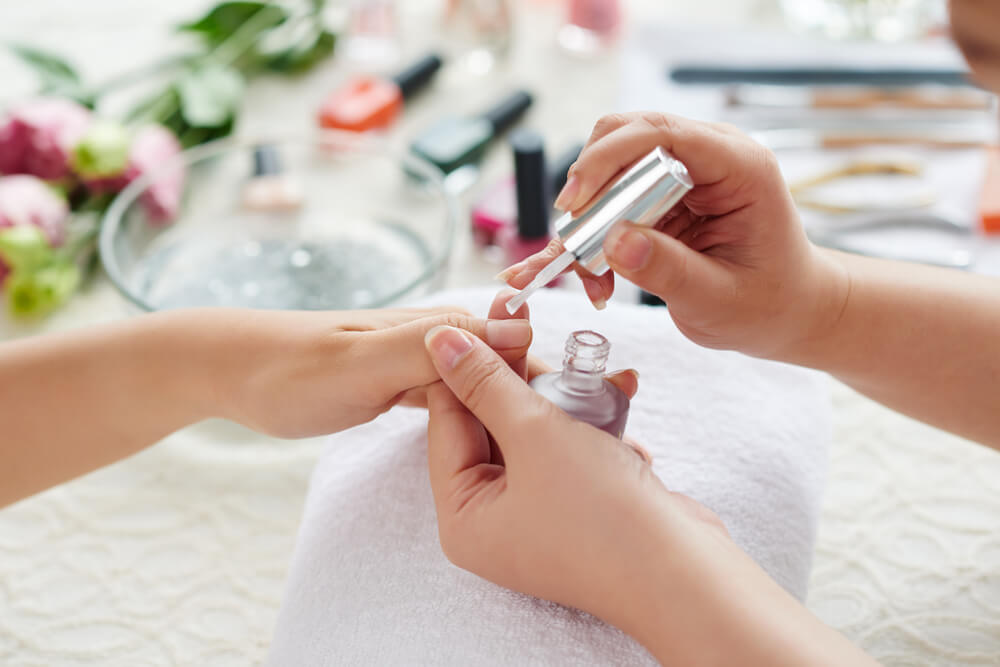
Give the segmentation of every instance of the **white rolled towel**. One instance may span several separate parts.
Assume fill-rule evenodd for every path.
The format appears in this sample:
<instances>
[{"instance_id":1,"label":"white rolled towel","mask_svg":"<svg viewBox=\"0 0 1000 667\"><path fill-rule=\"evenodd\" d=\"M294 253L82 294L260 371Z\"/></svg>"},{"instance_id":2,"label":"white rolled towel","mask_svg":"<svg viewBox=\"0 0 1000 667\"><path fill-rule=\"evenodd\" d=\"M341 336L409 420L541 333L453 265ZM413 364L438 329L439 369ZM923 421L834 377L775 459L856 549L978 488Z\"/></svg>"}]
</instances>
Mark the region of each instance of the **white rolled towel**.
<instances>
[{"instance_id":1,"label":"white rolled towel","mask_svg":"<svg viewBox=\"0 0 1000 667\"><path fill-rule=\"evenodd\" d=\"M498 587L452 565L441 552L426 465L426 412L398 407L369 424L332 436L313 476L268 662L277 666L350 665L655 665L653 658L631 638L591 616ZM826 377L812 371L698 347L678 333L664 308L612 304L596 313L580 294L545 289L530 301L535 333L532 352L558 368L566 336L574 329L595 329L612 342L611 368L635 367L641 372L640 391L632 403L627 433L645 445L654 457L654 470L669 488L691 496L720 515L734 539L780 584L800 600L805 597L830 441L830 401ZM436 295L431 302L461 305L480 315L487 311L493 290L465 290Z\"/></svg>"}]
</instances>

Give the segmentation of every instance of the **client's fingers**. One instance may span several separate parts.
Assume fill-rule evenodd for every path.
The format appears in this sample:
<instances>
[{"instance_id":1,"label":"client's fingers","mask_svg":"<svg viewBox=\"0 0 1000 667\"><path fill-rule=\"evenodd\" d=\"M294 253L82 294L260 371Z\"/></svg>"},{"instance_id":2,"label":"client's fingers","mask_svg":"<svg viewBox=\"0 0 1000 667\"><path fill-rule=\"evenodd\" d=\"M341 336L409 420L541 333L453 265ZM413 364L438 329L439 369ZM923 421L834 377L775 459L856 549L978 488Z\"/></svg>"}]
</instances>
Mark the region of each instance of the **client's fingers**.
<instances>
[{"instance_id":1,"label":"client's fingers","mask_svg":"<svg viewBox=\"0 0 1000 667\"><path fill-rule=\"evenodd\" d=\"M528 320L530 315L527 303L522 305L513 315L509 314L506 308L507 302L517 293L513 290L505 289L496 295L489 310L488 317L491 320L504 320L517 319ZM517 358L506 358L509 364L514 371L523 378L527 379L527 350L525 350L525 355Z\"/></svg>"},{"instance_id":2,"label":"client's fingers","mask_svg":"<svg viewBox=\"0 0 1000 667\"><path fill-rule=\"evenodd\" d=\"M621 370L605 376L605 379L617 387L631 399L634 397L638 390L639 373L633 369Z\"/></svg>"},{"instance_id":3,"label":"client's fingers","mask_svg":"<svg viewBox=\"0 0 1000 667\"><path fill-rule=\"evenodd\" d=\"M543 361L530 354L527 357L527 362L526 379L530 381L537 376L543 374L554 371L554 369Z\"/></svg>"},{"instance_id":4,"label":"client's fingers","mask_svg":"<svg viewBox=\"0 0 1000 667\"><path fill-rule=\"evenodd\" d=\"M367 371L371 378L388 384L383 393L394 394L437 381L440 377L427 355L424 342L427 332L442 325L464 329L487 343L507 362L517 362L524 359L531 342L532 334L529 322L523 319L487 320L453 312L419 319L390 328L359 333L354 350L356 362Z\"/></svg>"}]
</instances>

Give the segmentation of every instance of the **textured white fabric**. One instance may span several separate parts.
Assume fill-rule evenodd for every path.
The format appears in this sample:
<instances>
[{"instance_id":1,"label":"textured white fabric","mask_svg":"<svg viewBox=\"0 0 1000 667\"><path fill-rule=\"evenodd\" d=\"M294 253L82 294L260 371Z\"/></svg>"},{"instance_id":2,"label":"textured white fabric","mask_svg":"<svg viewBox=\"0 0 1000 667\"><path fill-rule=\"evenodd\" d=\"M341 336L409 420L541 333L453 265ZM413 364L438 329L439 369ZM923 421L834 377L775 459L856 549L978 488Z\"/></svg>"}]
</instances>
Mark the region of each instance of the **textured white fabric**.
<instances>
[{"instance_id":1,"label":"textured white fabric","mask_svg":"<svg viewBox=\"0 0 1000 667\"><path fill-rule=\"evenodd\" d=\"M499 588L451 565L441 552L426 468L426 412L398 408L375 422L332 437L314 476L272 647L272 665L638 664L653 661L633 640L589 616ZM566 335L573 329L592 328L606 334L613 344L613 366L634 366L642 373L640 393L633 403L627 432L648 447L655 457L655 470L668 486L696 498L721 516L734 537L783 587L804 598L825 474L830 433L828 390L823 376L796 368L698 348L676 332L664 309L613 305L597 314L579 294L547 291L532 298L535 328L534 351L551 364L559 364ZM484 314L494 293L483 289L439 295L434 302L458 304Z\"/></svg>"}]
</instances>

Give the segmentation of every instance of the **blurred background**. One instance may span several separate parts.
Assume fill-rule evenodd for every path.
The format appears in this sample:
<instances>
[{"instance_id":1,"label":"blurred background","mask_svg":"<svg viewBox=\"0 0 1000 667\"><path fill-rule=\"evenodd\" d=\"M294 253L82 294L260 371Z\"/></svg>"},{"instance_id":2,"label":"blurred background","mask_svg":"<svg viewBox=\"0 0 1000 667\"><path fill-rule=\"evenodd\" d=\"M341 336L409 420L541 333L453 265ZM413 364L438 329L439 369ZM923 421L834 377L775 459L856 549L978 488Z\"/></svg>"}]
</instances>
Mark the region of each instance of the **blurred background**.
<instances>
[{"instance_id":1,"label":"blurred background","mask_svg":"<svg viewBox=\"0 0 1000 667\"><path fill-rule=\"evenodd\" d=\"M840 249L1000 275L1000 203L987 193L1000 191L995 168L996 99L970 82L965 62L949 39L945 0L289 0L214 3L195 0L35 0L0 3L0 108L0 340L127 317L145 310L190 305L236 305L279 308L352 308L404 303L444 287L494 284L496 272L543 246L551 236L552 200L598 117L614 112L653 110L734 123L774 149L812 239ZM7 664L259 664L266 652L304 493L322 441L275 443L223 423L188 428L136 457L20 503L0 514L0 662ZM888 664L996 664L1000 633L990 595L952 595L942 581L995 591L996 579L971 581L969 563L1000 563L1000 551L986 543L997 524L983 498L996 498L996 456L883 409L840 385L834 387L835 441L809 607ZM656 302L624 285L615 300ZM577 280L566 278L557 289L581 290ZM958 501L980 502L979 515Z\"/></svg>"}]
</instances>

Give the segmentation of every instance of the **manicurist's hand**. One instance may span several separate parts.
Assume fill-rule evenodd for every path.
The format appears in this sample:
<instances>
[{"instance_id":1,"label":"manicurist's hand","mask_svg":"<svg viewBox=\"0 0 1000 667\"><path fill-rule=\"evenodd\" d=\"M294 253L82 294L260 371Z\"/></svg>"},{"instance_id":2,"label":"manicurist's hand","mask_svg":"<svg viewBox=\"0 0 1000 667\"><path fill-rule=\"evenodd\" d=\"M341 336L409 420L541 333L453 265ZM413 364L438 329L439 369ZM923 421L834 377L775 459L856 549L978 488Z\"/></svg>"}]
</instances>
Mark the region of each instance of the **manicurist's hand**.
<instances>
[{"instance_id":1,"label":"manicurist's hand","mask_svg":"<svg viewBox=\"0 0 1000 667\"><path fill-rule=\"evenodd\" d=\"M666 665L798 665L869 664L868 660L844 639L818 621L774 583L732 542L718 517L692 500L667 490L642 458L616 438L572 418L533 391L501 357L470 333L442 325L429 331L426 341L429 355L442 380L428 388L430 477L437 509L441 544L450 561L499 585L588 611L633 635Z\"/></svg>"},{"instance_id":2,"label":"manicurist's hand","mask_svg":"<svg viewBox=\"0 0 1000 667\"><path fill-rule=\"evenodd\" d=\"M659 145L686 165L696 186L655 229L620 223L608 236L604 246L612 271L663 298L680 330L694 341L709 347L733 349L771 358L824 330L847 295L843 268L809 244L773 154L743 134L728 126L694 121L652 112L606 116L597 123L556 204L564 210L581 210L610 180ZM554 244L538 255L503 273L513 287L522 288L561 248ZM613 292L613 273L598 277L584 276L584 285L591 300L600 306Z\"/></svg>"}]
</instances>

